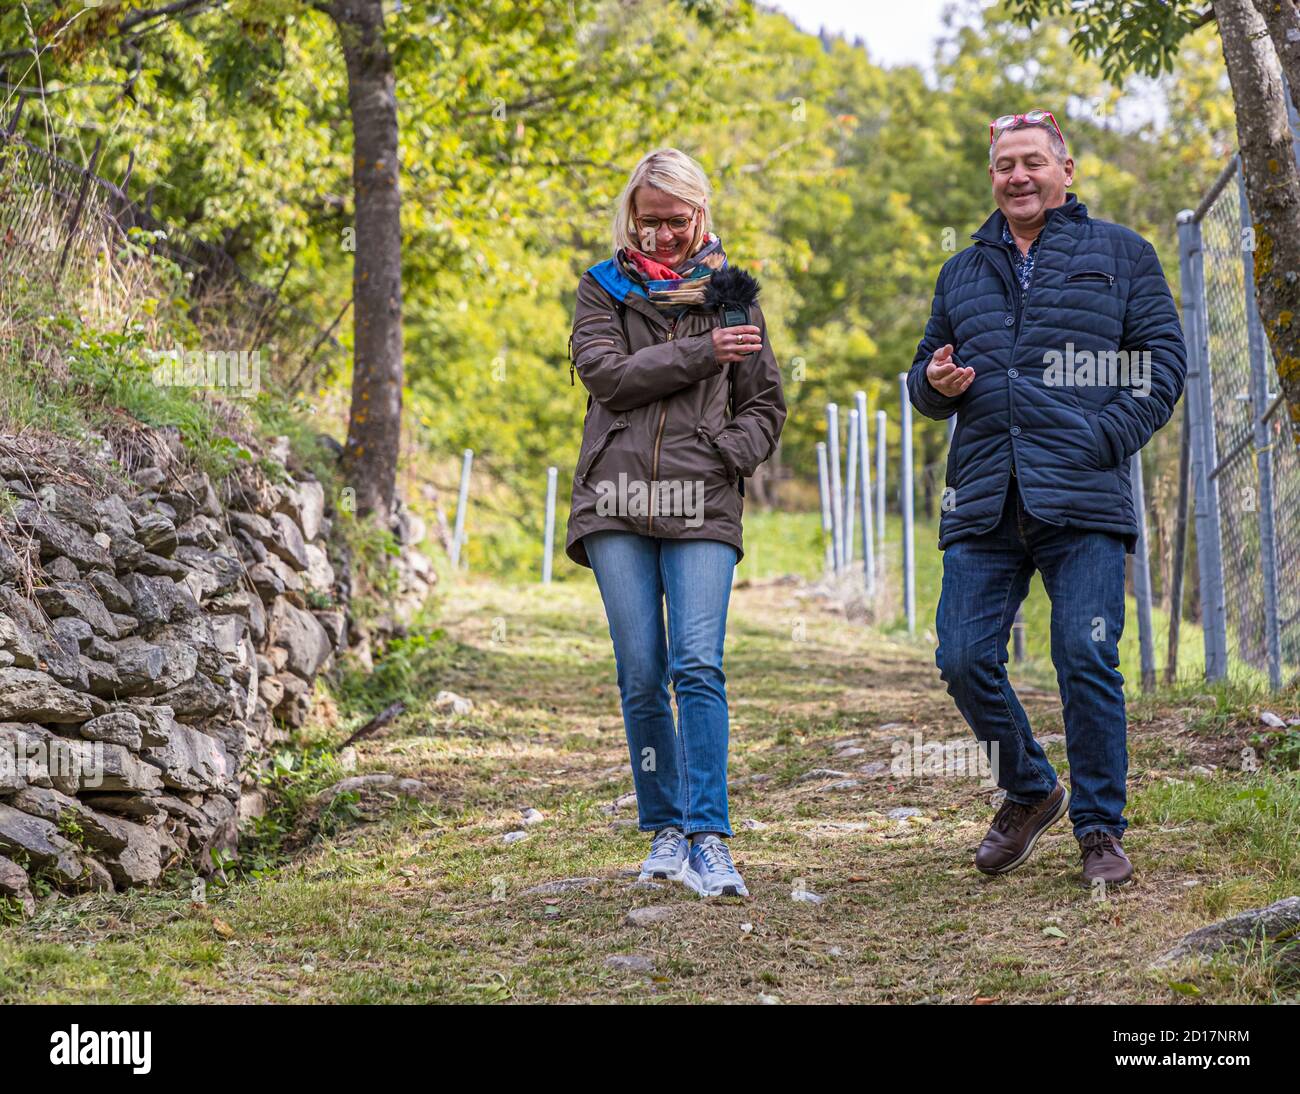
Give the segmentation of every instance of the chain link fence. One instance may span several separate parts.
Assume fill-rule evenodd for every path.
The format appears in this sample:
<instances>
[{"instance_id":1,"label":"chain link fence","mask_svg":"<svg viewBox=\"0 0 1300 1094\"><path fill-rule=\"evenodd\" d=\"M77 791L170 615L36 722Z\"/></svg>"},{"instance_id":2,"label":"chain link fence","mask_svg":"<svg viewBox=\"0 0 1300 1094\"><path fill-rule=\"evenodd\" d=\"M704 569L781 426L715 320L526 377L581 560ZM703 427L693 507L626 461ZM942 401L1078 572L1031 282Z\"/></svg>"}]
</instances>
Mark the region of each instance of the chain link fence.
<instances>
[{"instance_id":1,"label":"chain link fence","mask_svg":"<svg viewBox=\"0 0 1300 1094\"><path fill-rule=\"evenodd\" d=\"M1254 236L1239 157L1234 157L1195 211L1180 216L1180 265L1183 272L1183 317L1189 345L1188 420L1192 446L1191 485L1195 493L1197 548L1208 679L1262 674L1274 690L1300 671L1300 498L1300 454L1289 438L1274 364L1255 303L1253 275Z\"/></svg>"}]
</instances>

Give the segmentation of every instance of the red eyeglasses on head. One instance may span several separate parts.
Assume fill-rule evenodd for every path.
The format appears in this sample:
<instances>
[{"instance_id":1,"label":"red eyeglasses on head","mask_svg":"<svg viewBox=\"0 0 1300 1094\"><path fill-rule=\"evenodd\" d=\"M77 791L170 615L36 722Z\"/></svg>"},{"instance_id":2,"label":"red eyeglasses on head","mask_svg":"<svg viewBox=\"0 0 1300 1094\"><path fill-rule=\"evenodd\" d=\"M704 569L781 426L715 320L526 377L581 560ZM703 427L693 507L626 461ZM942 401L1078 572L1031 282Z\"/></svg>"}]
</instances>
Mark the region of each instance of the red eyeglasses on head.
<instances>
[{"instance_id":1,"label":"red eyeglasses on head","mask_svg":"<svg viewBox=\"0 0 1300 1094\"><path fill-rule=\"evenodd\" d=\"M1031 125L1041 126L1044 121L1049 122L1069 154L1068 147L1059 125L1051 112L1046 110L1037 109L1021 114L1010 114L1001 116L990 123L990 146L995 142L996 134L1012 127L1022 121Z\"/></svg>"}]
</instances>

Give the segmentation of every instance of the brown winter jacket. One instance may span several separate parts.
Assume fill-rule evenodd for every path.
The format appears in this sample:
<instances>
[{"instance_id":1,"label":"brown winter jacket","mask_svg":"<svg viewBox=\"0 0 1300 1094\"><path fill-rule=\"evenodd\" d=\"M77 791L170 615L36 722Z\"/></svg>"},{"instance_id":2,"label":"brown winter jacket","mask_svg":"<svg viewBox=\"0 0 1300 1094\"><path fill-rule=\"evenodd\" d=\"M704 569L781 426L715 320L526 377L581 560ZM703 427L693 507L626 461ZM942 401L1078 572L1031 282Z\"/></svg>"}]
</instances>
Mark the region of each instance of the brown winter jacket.
<instances>
[{"instance_id":1,"label":"brown winter jacket","mask_svg":"<svg viewBox=\"0 0 1300 1094\"><path fill-rule=\"evenodd\" d=\"M719 309L691 306L673 321L636 292L628 292L621 303L587 271L579 281L570 352L574 367L589 393L581 447L574 473L566 552L578 565L590 566L581 537L599 530L618 530L671 539L700 538L730 543L742 558L742 480L774 452L786 415L780 369L767 337L764 318L757 304L749 305L749 322L764 332L762 349L741 362L724 366L715 359L711 331L721 323Z\"/></svg>"}]
</instances>

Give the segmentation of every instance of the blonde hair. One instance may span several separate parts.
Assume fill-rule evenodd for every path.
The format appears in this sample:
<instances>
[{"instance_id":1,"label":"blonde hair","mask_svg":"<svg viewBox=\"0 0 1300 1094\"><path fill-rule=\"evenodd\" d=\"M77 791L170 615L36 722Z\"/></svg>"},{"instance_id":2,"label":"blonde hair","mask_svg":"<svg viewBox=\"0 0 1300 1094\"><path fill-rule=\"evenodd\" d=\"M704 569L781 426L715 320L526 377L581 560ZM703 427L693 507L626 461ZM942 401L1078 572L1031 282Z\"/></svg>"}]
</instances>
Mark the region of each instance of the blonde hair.
<instances>
[{"instance_id":1,"label":"blonde hair","mask_svg":"<svg viewBox=\"0 0 1300 1094\"><path fill-rule=\"evenodd\" d=\"M712 227L710 203L711 187L705 171L695 159L674 148L663 148L648 153L636 165L618 200L612 226L612 239L614 250L626 247L641 250L641 244L637 234L633 208L636 191L640 186L651 186L693 206L702 214L697 216L689 254L694 254Z\"/></svg>"}]
</instances>

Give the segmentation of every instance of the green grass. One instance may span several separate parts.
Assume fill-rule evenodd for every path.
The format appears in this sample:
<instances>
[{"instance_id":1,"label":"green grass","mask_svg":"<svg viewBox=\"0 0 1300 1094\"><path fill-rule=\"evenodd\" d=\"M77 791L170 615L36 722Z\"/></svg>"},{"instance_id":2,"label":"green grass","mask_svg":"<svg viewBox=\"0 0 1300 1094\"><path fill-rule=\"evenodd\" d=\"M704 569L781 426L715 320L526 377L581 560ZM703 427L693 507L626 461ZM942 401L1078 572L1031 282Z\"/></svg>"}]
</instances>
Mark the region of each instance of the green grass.
<instances>
[{"instance_id":1,"label":"green grass","mask_svg":"<svg viewBox=\"0 0 1300 1094\"><path fill-rule=\"evenodd\" d=\"M34 921L0 927L0 1001L319 1002L754 1001L761 992L789 1002L1206 1002L1294 1001L1296 987L1275 950L1165 971L1149 964L1189 929L1296 892L1300 774L1265 762L1254 775L1233 770L1231 759L1256 730L1251 696L1180 693L1145 701L1132 720L1128 849L1138 868L1137 882L1098 901L1079 883L1077 851L1064 825L1047 834L1029 865L1002 879L975 874L969 859L993 812L986 793L967 778L861 778L858 788L833 792L807 772L890 759L899 730L947 740L968 732L939 684L928 648L813 608L789 585L736 589L727 646L734 781L731 797L735 853L755 895L751 902L701 902L678 888L635 890L626 872L644 853L645 837L610 822L635 816L609 805L631 787L611 655L594 582L546 587L470 581L441 589L437 626L394 646L373 677L340 679L313 738L338 740L387 701L404 696L411 707L388 732L359 746L359 771L390 771L426 784L418 799L367 794L324 826L279 825L308 841L278 867L211 891L206 904L192 904L186 878L161 891L83 896L43 905ZM673 916L662 928L626 927L629 907L667 903ZM1025 702L1037 729L1060 725L1054 696L1030 693ZM459 717L436 711L431 700L442 687L473 698L475 710ZM287 789L300 800L337 773L324 761ZM655 962L649 977L607 967L606 957L635 952ZM546 817L521 843L503 843L527 806ZM528 895L528 888L560 878L594 879L567 893ZM927 823L898 825L884 816L899 804L920 808ZM839 760L834 742L858 739L864 754ZM800 885L827 897L819 906L789 899ZM1295 695L1276 699L1280 714L1300 709ZM1217 764L1213 778L1191 776L1191 765ZM1064 747L1053 742L1048 755L1064 771Z\"/></svg>"}]
</instances>

